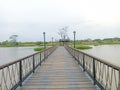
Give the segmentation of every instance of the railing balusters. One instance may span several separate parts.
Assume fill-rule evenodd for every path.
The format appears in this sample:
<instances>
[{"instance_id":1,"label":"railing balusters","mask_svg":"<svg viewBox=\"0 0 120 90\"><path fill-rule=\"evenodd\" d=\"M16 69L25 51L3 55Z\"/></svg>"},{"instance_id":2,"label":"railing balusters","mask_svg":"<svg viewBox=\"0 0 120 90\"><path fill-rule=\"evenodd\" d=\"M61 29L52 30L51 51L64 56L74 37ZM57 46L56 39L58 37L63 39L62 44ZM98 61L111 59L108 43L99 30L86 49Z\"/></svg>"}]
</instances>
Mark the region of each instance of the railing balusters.
<instances>
[{"instance_id":1,"label":"railing balusters","mask_svg":"<svg viewBox=\"0 0 120 90\"><path fill-rule=\"evenodd\" d=\"M120 67L119 67L107 62L106 61L93 56L85 53L81 51L75 49L68 46L65 46L66 50L68 50L68 51L76 60L76 57L79 61L80 56L79 58L77 58L77 54L79 51L79 55L83 58L82 59L80 63L81 67L82 65L83 70L84 72L85 70L92 79L93 79L94 85L98 85L98 87L102 90L120 90ZM113 76L113 72L114 70L114 74Z\"/></svg>"},{"instance_id":2,"label":"railing balusters","mask_svg":"<svg viewBox=\"0 0 120 90\"><path fill-rule=\"evenodd\" d=\"M36 53L28 56L16 61L14 61L5 65L1 66L0 67L0 90L15 90L18 86L22 86L23 81L32 73L34 73L36 68L39 66L41 66L42 60L44 61L44 60L58 47L55 46L51 47L42 51ZM39 59L41 60L38 60Z\"/></svg>"}]
</instances>

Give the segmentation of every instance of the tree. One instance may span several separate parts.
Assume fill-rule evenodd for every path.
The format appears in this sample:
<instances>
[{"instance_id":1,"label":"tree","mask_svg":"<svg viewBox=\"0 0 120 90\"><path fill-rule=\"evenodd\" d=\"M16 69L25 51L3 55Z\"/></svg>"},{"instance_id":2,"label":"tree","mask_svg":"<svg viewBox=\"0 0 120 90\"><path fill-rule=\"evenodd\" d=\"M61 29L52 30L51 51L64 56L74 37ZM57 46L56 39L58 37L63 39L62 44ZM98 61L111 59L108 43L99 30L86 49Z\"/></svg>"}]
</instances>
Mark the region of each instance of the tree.
<instances>
[{"instance_id":1,"label":"tree","mask_svg":"<svg viewBox=\"0 0 120 90\"><path fill-rule=\"evenodd\" d=\"M61 29L59 29L58 35L60 35L61 39L59 39L59 42L64 42L63 43L64 46L65 42L66 42L70 41L69 36L68 38L67 31L68 27L67 26ZM62 43L60 43L60 44L61 44Z\"/></svg>"},{"instance_id":2,"label":"tree","mask_svg":"<svg viewBox=\"0 0 120 90\"><path fill-rule=\"evenodd\" d=\"M60 28L58 34L59 34L61 38L60 41L65 41L69 40L69 38L67 34L67 31L68 27L67 26L61 29Z\"/></svg>"},{"instance_id":3,"label":"tree","mask_svg":"<svg viewBox=\"0 0 120 90\"><path fill-rule=\"evenodd\" d=\"M12 41L14 45L15 45L19 44L17 43L17 39L18 35L11 35L9 38L11 39L11 43Z\"/></svg>"}]
</instances>

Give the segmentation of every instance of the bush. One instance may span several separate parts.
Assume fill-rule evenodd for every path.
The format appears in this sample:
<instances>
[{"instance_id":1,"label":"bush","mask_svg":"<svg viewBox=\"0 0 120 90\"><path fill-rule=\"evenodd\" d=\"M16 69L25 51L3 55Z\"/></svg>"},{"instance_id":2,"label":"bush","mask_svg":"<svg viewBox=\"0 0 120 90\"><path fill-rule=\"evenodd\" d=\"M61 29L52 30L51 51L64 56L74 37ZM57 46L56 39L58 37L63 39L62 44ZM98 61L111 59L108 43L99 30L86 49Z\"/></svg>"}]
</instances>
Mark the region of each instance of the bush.
<instances>
[{"instance_id":1,"label":"bush","mask_svg":"<svg viewBox=\"0 0 120 90\"><path fill-rule=\"evenodd\" d=\"M34 48L34 51L40 51L44 49L43 47L38 47L40 48Z\"/></svg>"},{"instance_id":2,"label":"bush","mask_svg":"<svg viewBox=\"0 0 120 90\"><path fill-rule=\"evenodd\" d=\"M89 49L93 48L89 46L85 46L81 45L83 46L76 46L76 49L82 49L80 50Z\"/></svg>"}]
</instances>

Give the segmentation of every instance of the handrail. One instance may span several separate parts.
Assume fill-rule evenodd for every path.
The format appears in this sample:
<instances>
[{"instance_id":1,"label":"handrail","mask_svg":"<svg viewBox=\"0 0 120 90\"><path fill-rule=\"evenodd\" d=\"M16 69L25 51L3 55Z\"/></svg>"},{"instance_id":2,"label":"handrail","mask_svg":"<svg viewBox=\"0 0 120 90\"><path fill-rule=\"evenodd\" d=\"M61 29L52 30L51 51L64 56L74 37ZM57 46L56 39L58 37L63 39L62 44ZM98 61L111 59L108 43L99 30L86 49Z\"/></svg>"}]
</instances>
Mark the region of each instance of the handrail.
<instances>
[{"instance_id":1,"label":"handrail","mask_svg":"<svg viewBox=\"0 0 120 90\"><path fill-rule=\"evenodd\" d=\"M97 60L97 61L101 61L100 62L110 66L114 68L115 69L120 70L120 67L111 63L106 61L106 60L98 58L98 57L91 55L81 51L78 52L80 52L87 55L88 56Z\"/></svg>"},{"instance_id":2,"label":"handrail","mask_svg":"<svg viewBox=\"0 0 120 90\"><path fill-rule=\"evenodd\" d=\"M6 64L1 66L0 67L0 90L15 90L18 86L22 86L23 81L32 73L34 73L36 68L41 65L42 62L46 60L46 59L57 47L58 46L55 46L48 48L39 52L33 54L20 59Z\"/></svg>"},{"instance_id":3,"label":"handrail","mask_svg":"<svg viewBox=\"0 0 120 90\"><path fill-rule=\"evenodd\" d=\"M69 53L73 56L78 63L78 64L82 66L84 72L85 70L92 79L95 85L100 86L98 87L102 90L120 90L120 67L115 65L103 60L88 54L78 50L70 47L71 46L65 46L65 47Z\"/></svg>"}]
</instances>

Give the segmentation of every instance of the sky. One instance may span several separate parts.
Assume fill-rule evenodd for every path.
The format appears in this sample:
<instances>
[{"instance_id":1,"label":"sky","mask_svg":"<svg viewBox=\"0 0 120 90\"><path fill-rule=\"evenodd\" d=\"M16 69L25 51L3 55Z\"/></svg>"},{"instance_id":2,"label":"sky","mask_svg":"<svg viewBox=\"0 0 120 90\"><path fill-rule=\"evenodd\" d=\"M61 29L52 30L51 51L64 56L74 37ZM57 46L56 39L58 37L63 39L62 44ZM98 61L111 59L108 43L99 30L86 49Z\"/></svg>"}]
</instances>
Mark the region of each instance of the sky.
<instances>
[{"instance_id":1,"label":"sky","mask_svg":"<svg viewBox=\"0 0 120 90\"><path fill-rule=\"evenodd\" d=\"M10 35L18 35L18 41L43 41L43 32L46 32L46 39L47 41L51 41L53 36L54 40L57 40L61 38L58 34L58 33L61 28L68 27L67 32L70 39L73 39L73 31L76 31L76 38L79 39L86 39L90 38L92 39L96 39L100 38L101 39L105 38L120 37L120 10L119 12L120 6L120 0L0 0L0 42L7 40L9 40Z\"/></svg>"}]
</instances>

